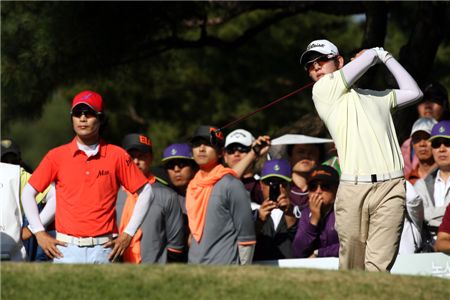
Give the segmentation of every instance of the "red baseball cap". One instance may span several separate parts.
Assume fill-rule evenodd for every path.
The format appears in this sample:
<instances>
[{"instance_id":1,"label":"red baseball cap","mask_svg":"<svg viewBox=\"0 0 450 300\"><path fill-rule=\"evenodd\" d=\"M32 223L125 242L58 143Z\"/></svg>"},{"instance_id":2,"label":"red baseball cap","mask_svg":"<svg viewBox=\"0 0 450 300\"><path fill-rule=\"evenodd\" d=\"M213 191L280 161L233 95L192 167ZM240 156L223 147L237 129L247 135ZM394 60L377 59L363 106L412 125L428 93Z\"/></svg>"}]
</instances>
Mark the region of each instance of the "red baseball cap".
<instances>
[{"instance_id":1,"label":"red baseball cap","mask_svg":"<svg viewBox=\"0 0 450 300\"><path fill-rule=\"evenodd\" d=\"M76 106L80 104L84 104L89 106L91 108L98 113L103 111L103 101L101 95L97 93L92 91L87 90L82 92L81 92L74 97L72 104L72 111L75 106Z\"/></svg>"}]
</instances>

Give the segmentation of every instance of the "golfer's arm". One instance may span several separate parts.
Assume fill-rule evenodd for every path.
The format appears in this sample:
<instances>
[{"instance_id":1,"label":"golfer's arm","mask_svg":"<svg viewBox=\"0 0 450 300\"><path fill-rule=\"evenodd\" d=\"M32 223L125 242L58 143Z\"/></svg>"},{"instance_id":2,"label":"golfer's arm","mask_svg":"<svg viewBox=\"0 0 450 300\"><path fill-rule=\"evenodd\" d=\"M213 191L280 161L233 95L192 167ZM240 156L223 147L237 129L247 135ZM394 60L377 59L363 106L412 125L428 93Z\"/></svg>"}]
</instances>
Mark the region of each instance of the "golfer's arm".
<instances>
[{"instance_id":1,"label":"golfer's arm","mask_svg":"<svg viewBox=\"0 0 450 300\"><path fill-rule=\"evenodd\" d=\"M365 73L366 73L369 68L377 63L378 57L376 51L368 49L359 56L344 66L341 70L348 87L350 87Z\"/></svg>"},{"instance_id":2,"label":"golfer's arm","mask_svg":"<svg viewBox=\"0 0 450 300\"><path fill-rule=\"evenodd\" d=\"M412 104L414 101L418 100L424 95L413 78L398 62L395 58L392 57L387 60L385 64L394 77L397 82L399 89L395 89L396 97L398 106L404 106L408 104Z\"/></svg>"}]
</instances>

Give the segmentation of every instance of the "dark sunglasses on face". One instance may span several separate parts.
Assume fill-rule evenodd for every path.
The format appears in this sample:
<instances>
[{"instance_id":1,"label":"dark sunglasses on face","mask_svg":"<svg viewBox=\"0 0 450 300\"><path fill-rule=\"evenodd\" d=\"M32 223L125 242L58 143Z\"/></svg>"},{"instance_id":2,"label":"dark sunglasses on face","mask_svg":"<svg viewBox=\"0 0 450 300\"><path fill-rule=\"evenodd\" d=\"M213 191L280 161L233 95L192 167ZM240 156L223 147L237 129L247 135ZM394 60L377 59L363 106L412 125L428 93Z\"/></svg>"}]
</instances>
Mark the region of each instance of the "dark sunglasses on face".
<instances>
[{"instance_id":1,"label":"dark sunglasses on face","mask_svg":"<svg viewBox=\"0 0 450 300\"><path fill-rule=\"evenodd\" d=\"M89 109L82 109L78 110L73 110L71 113L72 116L78 118L79 118L83 115L87 117L87 118L92 117L97 117L97 113L93 110Z\"/></svg>"},{"instance_id":2,"label":"dark sunglasses on face","mask_svg":"<svg viewBox=\"0 0 450 300\"><path fill-rule=\"evenodd\" d=\"M330 57L327 55L323 55L305 64L305 70L309 72L316 62L321 67L326 63L329 61L334 59L336 57Z\"/></svg>"},{"instance_id":3,"label":"dark sunglasses on face","mask_svg":"<svg viewBox=\"0 0 450 300\"><path fill-rule=\"evenodd\" d=\"M442 144L446 147L450 147L450 139L446 138L437 138L432 140L431 143L432 148L436 149L440 148Z\"/></svg>"},{"instance_id":4,"label":"dark sunglasses on face","mask_svg":"<svg viewBox=\"0 0 450 300\"><path fill-rule=\"evenodd\" d=\"M246 153L250 152L251 148L252 147L249 147L241 145L231 145L233 146L229 146L225 149L228 155L229 154L233 154L237 151L241 153Z\"/></svg>"},{"instance_id":5,"label":"dark sunglasses on face","mask_svg":"<svg viewBox=\"0 0 450 300\"><path fill-rule=\"evenodd\" d=\"M285 180L279 179L270 178L262 180L263 184L269 186L278 186L280 185L284 187L285 188L289 186L289 182Z\"/></svg>"},{"instance_id":6,"label":"dark sunglasses on face","mask_svg":"<svg viewBox=\"0 0 450 300\"><path fill-rule=\"evenodd\" d=\"M332 191L334 186L333 184L329 184L318 182L312 182L308 184L308 190L311 192L316 192L320 185L321 190L324 191L328 192Z\"/></svg>"},{"instance_id":7,"label":"dark sunglasses on face","mask_svg":"<svg viewBox=\"0 0 450 300\"><path fill-rule=\"evenodd\" d=\"M181 160L171 160L169 161L164 165L166 169L173 170L177 166L181 169L187 166L191 166L190 165L189 161L179 159Z\"/></svg>"}]
</instances>

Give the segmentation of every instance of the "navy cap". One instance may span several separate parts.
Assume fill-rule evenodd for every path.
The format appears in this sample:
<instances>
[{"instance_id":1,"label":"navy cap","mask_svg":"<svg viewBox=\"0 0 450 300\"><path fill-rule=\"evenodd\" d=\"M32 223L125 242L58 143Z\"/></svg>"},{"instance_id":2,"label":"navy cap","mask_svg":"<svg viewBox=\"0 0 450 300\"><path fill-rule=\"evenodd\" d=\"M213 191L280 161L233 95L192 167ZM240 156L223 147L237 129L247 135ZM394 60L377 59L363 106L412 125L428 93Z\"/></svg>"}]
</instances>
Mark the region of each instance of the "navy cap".
<instances>
[{"instance_id":1,"label":"navy cap","mask_svg":"<svg viewBox=\"0 0 450 300\"><path fill-rule=\"evenodd\" d=\"M162 162L167 161L173 159L193 159L192 151L191 147L187 144L183 143L174 143L176 144L172 144L165 149L163 153L163 155Z\"/></svg>"},{"instance_id":2,"label":"navy cap","mask_svg":"<svg viewBox=\"0 0 450 300\"><path fill-rule=\"evenodd\" d=\"M450 139L450 121L446 120L442 121L441 121L434 125L431 131L431 136L429 139L430 141L436 138L446 138Z\"/></svg>"},{"instance_id":3,"label":"navy cap","mask_svg":"<svg viewBox=\"0 0 450 300\"><path fill-rule=\"evenodd\" d=\"M289 162L285 159L276 159L272 160L268 160L265 162L261 172L261 180L263 180L272 177L276 177L281 178L289 182L291 181L291 173L292 175L291 168Z\"/></svg>"}]
</instances>

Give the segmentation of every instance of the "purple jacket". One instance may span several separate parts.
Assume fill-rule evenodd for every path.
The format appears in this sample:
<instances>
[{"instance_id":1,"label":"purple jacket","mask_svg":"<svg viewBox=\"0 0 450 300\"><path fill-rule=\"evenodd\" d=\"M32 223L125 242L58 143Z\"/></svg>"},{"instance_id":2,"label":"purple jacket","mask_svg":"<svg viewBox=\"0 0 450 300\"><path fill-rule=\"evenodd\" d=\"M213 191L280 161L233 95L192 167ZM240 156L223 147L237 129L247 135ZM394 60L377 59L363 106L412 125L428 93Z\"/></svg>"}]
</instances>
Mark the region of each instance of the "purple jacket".
<instances>
[{"instance_id":1,"label":"purple jacket","mask_svg":"<svg viewBox=\"0 0 450 300\"><path fill-rule=\"evenodd\" d=\"M292 183L289 196L290 200L293 204L298 206L300 210L302 210L309 205L308 204L309 195L308 191L304 191L302 190L293 183Z\"/></svg>"},{"instance_id":2,"label":"purple jacket","mask_svg":"<svg viewBox=\"0 0 450 300\"><path fill-rule=\"evenodd\" d=\"M338 257L339 253L339 241L337 232L335 229L335 217L334 210L331 210L326 216L322 218L317 226L312 225L310 222L310 210L308 206L301 211L301 216L298 225L297 231L293 243L293 248L294 256L298 258L307 258L318 248L318 257Z\"/></svg>"}]
</instances>

